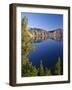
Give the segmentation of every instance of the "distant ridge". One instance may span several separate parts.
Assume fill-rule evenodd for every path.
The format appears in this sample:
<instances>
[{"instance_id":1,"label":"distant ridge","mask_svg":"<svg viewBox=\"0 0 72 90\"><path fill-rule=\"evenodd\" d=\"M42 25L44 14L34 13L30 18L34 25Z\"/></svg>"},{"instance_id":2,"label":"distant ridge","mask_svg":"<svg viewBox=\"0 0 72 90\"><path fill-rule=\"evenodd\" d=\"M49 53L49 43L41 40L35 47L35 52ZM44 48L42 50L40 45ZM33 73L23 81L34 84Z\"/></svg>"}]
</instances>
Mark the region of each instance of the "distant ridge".
<instances>
[{"instance_id":1,"label":"distant ridge","mask_svg":"<svg viewBox=\"0 0 72 90\"><path fill-rule=\"evenodd\" d=\"M49 32L53 32L58 30L62 31L63 29L62 28L58 28L50 31L39 28L29 28L29 30L34 30L38 31L42 31L46 32L44 31Z\"/></svg>"},{"instance_id":2,"label":"distant ridge","mask_svg":"<svg viewBox=\"0 0 72 90\"><path fill-rule=\"evenodd\" d=\"M48 31L40 28L29 28L29 30L33 30L42 31L46 31L46 32Z\"/></svg>"},{"instance_id":3,"label":"distant ridge","mask_svg":"<svg viewBox=\"0 0 72 90\"><path fill-rule=\"evenodd\" d=\"M58 30L62 31L64 29L60 28L56 28L58 29L55 29L48 32L53 32Z\"/></svg>"}]
</instances>

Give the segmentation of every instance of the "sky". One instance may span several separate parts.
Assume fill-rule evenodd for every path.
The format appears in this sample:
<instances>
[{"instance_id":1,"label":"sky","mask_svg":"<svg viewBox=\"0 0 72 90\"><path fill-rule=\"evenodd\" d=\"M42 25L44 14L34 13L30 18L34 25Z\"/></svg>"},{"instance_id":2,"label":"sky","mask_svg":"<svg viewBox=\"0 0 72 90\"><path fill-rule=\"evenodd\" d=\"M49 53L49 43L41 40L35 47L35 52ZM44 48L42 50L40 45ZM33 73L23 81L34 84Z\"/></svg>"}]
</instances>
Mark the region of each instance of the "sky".
<instances>
[{"instance_id":1,"label":"sky","mask_svg":"<svg viewBox=\"0 0 72 90\"><path fill-rule=\"evenodd\" d=\"M27 19L28 17L28 27L34 28L38 28L43 29L49 31L59 28L63 28L63 15L61 14L51 14L37 13L31 13L21 12L21 17L22 19L25 15Z\"/></svg>"}]
</instances>

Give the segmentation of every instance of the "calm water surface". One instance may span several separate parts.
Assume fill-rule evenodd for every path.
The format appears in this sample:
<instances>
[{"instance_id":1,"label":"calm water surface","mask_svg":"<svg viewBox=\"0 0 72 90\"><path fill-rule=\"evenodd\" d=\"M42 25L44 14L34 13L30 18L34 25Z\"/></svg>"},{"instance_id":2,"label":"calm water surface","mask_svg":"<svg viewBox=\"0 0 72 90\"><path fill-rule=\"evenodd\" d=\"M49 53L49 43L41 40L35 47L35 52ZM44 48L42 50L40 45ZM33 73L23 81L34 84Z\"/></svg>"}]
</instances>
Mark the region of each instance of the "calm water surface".
<instances>
[{"instance_id":1,"label":"calm water surface","mask_svg":"<svg viewBox=\"0 0 72 90\"><path fill-rule=\"evenodd\" d=\"M39 67L40 63L41 60L42 62L45 68L46 67L50 68L53 67L55 65L58 58L59 57L60 57L62 62L63 62L63 41L61 40L57 41L59 40L46 39L48 40L45 40L41 42L35 42L35 51L31 52L29 56L29 60L31 61L33 65L36 65L37 69Z\"/></svg>"}]
</instances>

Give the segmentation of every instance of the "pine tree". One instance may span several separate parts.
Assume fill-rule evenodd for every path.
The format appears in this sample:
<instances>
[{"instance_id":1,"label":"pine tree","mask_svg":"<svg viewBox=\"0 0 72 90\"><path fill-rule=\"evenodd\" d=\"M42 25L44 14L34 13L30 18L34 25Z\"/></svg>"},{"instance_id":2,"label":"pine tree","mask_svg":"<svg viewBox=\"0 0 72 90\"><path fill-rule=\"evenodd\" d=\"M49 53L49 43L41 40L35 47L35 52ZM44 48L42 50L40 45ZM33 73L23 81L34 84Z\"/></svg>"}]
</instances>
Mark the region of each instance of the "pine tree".
<instances>
[{"instance_id":1,"label":"pine tree","mask_svg":"<svg viewBox=\"0 0 72 90\"><path fill-rule=\"evenodd\" d=\"M34 66L31 73L33 77L34 76L37 76L38 75L38 71L35 66Z\"/></svg>"},{"instance_id":2,"label":"pine tree","mask_svg":"<svg viewBox=\"0 0 72 90\"><path fill-rule=\"evenodd\" d=\"M22 38L22 53L24 56L28 56L30 52L33 48L32 49L32 44L28 33L27 30L28 32L27 23L27 18L25 16L22 20L22 34L21 32L22 36L21 34Z\"/></svg>"},{"instance_id":3,"label":"pine tree","mask_svg":"<svg viewBox=\"0 0 72 90\"><path fill-rule=\"evenodd\" d=\"M32 44L28 33L27 30L28 30L27 26L28 22L26 17L22 18L22 23L21 21L22 29L21 34L21 38L22 44L21 42L22 55L22 76L31 76L32 66L31 62L29 62L29 58L28 57L29 53L33 50Z\"/></svg>"},{"instance_id":4,"label":"pine tree","mask_svg":"<svg viewBox=\"0 0 72 90\"><path fill-rule=\"evenodd\" d=\"M50 76L51 74L51 70L46 67L45 70L45 76Z\"/></svg>"},{"instance_id":5,"label":"pine tree","mask_svg":"<svg viewBox=\"0 0 72 90\"><path fill-rule=\"evenodd\" d=\"M22 76L28 77L26 76L32 76L33 67L31 62L28 61L30 60L26 61L28 60L24 60L24 63L22 65Z\"/></svg>"},{"instance_id":6,"label":"pine tree","mask_svg":"<svg viewBox=\"0 0 72 90\"><path fill-rule=\"evenodd\" d=\"M42 62L43 61L40 61L40 65L39 72L39 76L43 76L44 74L44 68Z\"/></svg>"},{"instance_id":7,"label":"pine tree","mask_svg":"<svg viewBox=\"0 0 72 90\"><path fill-rule=\"evenodd\" d=\"M61 60L59 56L58 59L58 60L55 66L55 74L57 75L61 75Z\"/></svg>"}]
</instances>

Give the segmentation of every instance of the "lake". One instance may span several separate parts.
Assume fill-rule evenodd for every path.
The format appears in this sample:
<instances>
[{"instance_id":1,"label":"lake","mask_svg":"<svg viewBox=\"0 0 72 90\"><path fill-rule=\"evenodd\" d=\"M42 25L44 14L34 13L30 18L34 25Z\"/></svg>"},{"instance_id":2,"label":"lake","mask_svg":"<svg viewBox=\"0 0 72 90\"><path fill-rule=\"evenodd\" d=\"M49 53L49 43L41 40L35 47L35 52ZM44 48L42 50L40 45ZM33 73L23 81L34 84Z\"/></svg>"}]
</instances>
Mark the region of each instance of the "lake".
<instances>
[{"instance_id":1,"label":"lake","mask_svg":"<svg viewBox=\"0 0 72 90\"><path fill-rule=\"evenodd\" d=\"M34 43L35 45L35 50L34 51L30 53L29 58L29 59L32 63L32 65L35 65L38 69L40 65L40 61L42 61L42 62L45 68L46 67L50 68L54 67L54 66L56 63L58 59L58 57L60 57L63 64L63 40L57 40L51 39L47 39L45 40L40 42L40 41Z\"/></svg>"}]
</instances>

